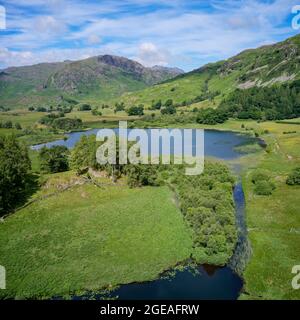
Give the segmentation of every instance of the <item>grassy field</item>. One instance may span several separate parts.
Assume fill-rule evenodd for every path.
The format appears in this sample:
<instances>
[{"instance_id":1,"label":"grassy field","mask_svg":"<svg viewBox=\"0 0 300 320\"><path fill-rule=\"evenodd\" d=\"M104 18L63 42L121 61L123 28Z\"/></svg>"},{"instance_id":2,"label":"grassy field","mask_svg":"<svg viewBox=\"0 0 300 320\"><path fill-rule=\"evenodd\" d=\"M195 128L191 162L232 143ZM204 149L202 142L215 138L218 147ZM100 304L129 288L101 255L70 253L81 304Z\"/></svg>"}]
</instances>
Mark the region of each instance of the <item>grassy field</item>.
<instances>
[{"instance_id":1,"label":"grassy field","mask_svg":"<svg viewBox=\"0 0 300 320\"><path fill-rule=\"evenodd\" d=\"M34 203L12 215L0 223L0 264L7 268L7 290L0 292L0 296L25 298L32 297L50 297L56 295L64 295L85 290L96 290L104 287L108 288L117 284L154 279L164 270L189 257L192 245L191 235L184 222L181 213L176 207L171 193L167 187L129 189L127 186L120 185L98 188L93 185L77 185L62 193L62 188L78 179L71 173L53 175L36 197L59 191L57 195Z\"/></svg>"},{"instance_id":2,"label":"grassy field","mask_svg":"<svg viewBox=\"0 0 300 320\"><path fill-rule=\"evenodd\" d=\"M293 168L300 165L300 133L299 126L266 122L257 124L262 131L267 130L271 132L263 137L269 145L268 152L263 152L247 158L245 164L246 169L243 176L243 183L246 199L247 222L253 254L244 274L245 282L245 293L240 298L247 299L300 299L300 291L292 288L291 283L293 276L291 272L293 265L300 265L300 217L299 213L300 201L300 187L286 185L285 181L287 176ZM276 191L270 196L259 196L254 194L250 175L258 168L268 170L276 184ZM282 132L295 131L297 132L289 135Z\"/></svg>"}]
</instances>

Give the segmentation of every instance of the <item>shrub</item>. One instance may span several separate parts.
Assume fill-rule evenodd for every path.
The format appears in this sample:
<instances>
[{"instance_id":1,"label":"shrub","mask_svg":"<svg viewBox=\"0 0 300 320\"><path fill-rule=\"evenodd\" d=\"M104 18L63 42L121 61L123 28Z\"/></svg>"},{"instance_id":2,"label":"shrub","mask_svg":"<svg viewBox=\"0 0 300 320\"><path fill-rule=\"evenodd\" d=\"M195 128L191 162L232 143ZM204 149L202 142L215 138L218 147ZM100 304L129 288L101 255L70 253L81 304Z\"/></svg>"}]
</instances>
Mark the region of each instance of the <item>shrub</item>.
<instances>
[{"instance_id":1,"label":"shrub","mask_svg":"<svg viewBox=\"0 0 300 320\"><path fill-rule=\"evenodd\" d=\"M300 167L298 167L294 169L288 177L286 181L287 184L290 185L300 185Z\"/></svg>"},{"instance_id":2,"label":"shrub","mask_svg":"<svg viewBox=\"0 0 300 320\"><path fill-rule=\"evenodd\" d=\"M264 180L260 180L255 184L254 193L258 195L263 195L268 196L266 195L271 195L273 191L275 188L275 186L273 182Z\"/></svg>"},{"instance_id":3,"label":"shrub","mask_svg":"<svg viewBox=\"0 0 300 320\"><path fill-rule=\"evenodd\" d=\"M256 170L252 175L251 181L255 184L260 181L269 181L270 179L270 177L267 171L263 170Z\"/></svg>"},{"instance_id":4,"label":"shrub","mask_svg":"<svg viewBox=\"0 0 300 320\"><path fill-rule=\"evenodd\" d=\"M166 114L174 114L176 113L176 109L173 105L169 105L161 109L161 114L165 115Z\"/></svg>"},{"instance_id":5,"label":"shrub","mask_svg":"<svg viewBox=\"0 0 300 320\"><path fill-rule=\"evenodd\" d=\"M140 116L144 115L144 106L142 105L138 105L140 106L133 106L128 109L127 112L129 116Z\"/></svg>"},{"instance_id":6,"label":"shrub","mask_svg":"<svg viewBox=\"0 0 300 320\"><path fill-rule=\"evenodd\" d=\"M92 107L88 104L83 104L78 108L80 112L81 111L88 111L92 110Z\"/></svg>"}]
</instances>

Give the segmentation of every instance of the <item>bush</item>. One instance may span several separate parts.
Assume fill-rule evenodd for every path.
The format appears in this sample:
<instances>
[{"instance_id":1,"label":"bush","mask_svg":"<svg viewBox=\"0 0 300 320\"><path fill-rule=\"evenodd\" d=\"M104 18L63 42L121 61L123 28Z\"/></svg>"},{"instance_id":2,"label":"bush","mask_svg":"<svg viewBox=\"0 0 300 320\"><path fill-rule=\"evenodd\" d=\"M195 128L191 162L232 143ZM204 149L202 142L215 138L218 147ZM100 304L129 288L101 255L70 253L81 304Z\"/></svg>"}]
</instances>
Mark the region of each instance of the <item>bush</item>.
<instances>
[{"instance_id":1,"label":"bush","mask_svg":"<svg viewBox=\"0 0 300 320\"><path fill-rule=\"evenodd\" d=\"M266 170L256 170L252 175L251 182L255 185L254 189L254 193L258 195L271 195L275 189L276 188L275 185L271 179L270 175L269 174Z\"/></svg>"},{"instance_id":2,"label":"bush","mask_svg":"<svg viewBox=\"0 0 300 320\"><path fill-rule=\"evenodd\" d=\"M300 185L300 167L296 167L288 177L286 181L287 184L290 185Z\"/></svg>"},{"instance_id":3,"label":"bush","mask_svg":"<svg viewBox=\"0 0 300 320\"><path fill-rule=\"evenodd\" d=\"M140 116L144 115L144 106L142 105L138 105L140 106L133 106L128 109L127 112L129 116Z\"/></svg>"},{"instance_id":4,"label":"bush","mask_svg":"<svg viewBox=\"0 0 300 320\"><path fill-rule=\"evenodd\" d=\"M82 126L82 120L77 118L78 119L62 118L58 118L54 119L52 123L51 122L52 127L56 129L67 130L67 131L81 128Z\"/></svg>"},{"instance_id":5,"label":"bush","mask_svg":"<svg viewBox=\"0 0 300 320\"><path fill-rule=\"evenodd\" d=\"M88 111L92 110L92 107L88 104L83 104L77 109L80 111Z\"/></svg>"},{"instance_id":6,"label":"bush","mask_svg":"<svg viewBox=\"0 0 300 320\"><path fill-rule=\"evenodd\" d=\"M161 114L165 115L168 114L174 114L176 113L176 109L173 105L169 105L161 109Z\"/></svg>"},{"instance_id":7,"label":"bush","mask_svg":"<svg viewBox=\"0 0 300 320\"><path fill-rule=\"evenodd\" d=\"M267 171L263 170L256 170L252 175L251 181L255 184L260 181L269 181L270 179L270 177Z\"/></svg>"},{"instance_id":8,"label":"bush","mask_svg":"<svg viewBox=\"0 0 300 320\"><path fill-rule=\"evenodd\" d=\"M264 196L270 195L272 194L274 189L275 189L275 186L273 182L264 180L260 180L255 184L254 193L258 195L266 195Z\"/></svg>"},{"instance_id":9,"label":"bush","mask_svg":"<svg viewBox=\"0 0 300 320\"><path fill-rule=\"evenodd\" d=\"M22 130L22 128L20 124L21 123L15 123L15 128L18 130Z\"/></svg>"},{"instance_id":10,"label":"bush","mask_svg":"<svg viewBox=\"0 0 300 320\"><path fill-rule=\"evenodd\" d=\"M11 129L13 125L12 123L13 122L9 120L7 121L3 124L3 128Z\"/></svg>"}]
</instances>

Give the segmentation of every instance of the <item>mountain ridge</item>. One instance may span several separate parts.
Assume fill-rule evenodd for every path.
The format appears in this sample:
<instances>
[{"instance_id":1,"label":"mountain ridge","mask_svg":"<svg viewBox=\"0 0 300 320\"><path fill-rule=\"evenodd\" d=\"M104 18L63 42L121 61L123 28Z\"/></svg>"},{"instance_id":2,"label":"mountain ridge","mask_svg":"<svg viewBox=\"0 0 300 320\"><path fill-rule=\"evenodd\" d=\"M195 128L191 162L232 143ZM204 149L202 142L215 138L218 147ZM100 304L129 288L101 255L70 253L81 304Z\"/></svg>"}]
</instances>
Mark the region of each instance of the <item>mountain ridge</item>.
<instances>
[{"instance_id":1,"label":"mountain ridge","mask_svg":"<svg viewBox=\"0 0 300 320\"><path fill-rule=\"evenodd\" d=\"M71 96L79 100L92 96L104 100L115 97L124 92L138 90L171 78L183 72L182 70L175 68L160 67L154 68L148 68L137 62L123 57L108 55L100 55L81 60L73 61L68 60L61 62L35 64L30 66L12 67L0 70L0 104L4 104L11 106L14 104L20 105L46 103L57 103L62 95Z\"/></svg>"},{"instance_id":2,"label":"mountain ridge","mask_svg":"<svg viewBox=\"0 0 300 320\"><path fill-rule=\"evenodd\" d=\"M171 98L175 104L184 106L194 104L217 106L226 95L237 89L248 89L254 87L262 87L266 86L279 85L292 81L300 79L300 35L296 35L285 40L271 45L265 45L255 49L247 49L230 58L212 63L209 63L191 71L167 80L161 83L134 93L125 93L119 99L126 104L137 104L142 103L150 107L154 99L165 101Z\"/></svg>"}]
</instances>

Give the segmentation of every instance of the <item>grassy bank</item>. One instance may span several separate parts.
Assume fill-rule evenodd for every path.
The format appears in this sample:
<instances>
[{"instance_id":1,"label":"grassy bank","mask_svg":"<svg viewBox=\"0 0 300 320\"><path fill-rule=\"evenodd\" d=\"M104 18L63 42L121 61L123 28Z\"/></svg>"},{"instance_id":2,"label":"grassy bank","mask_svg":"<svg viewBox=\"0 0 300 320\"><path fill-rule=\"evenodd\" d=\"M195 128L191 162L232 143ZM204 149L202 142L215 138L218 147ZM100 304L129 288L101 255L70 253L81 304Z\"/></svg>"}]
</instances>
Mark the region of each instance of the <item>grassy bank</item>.
<instances>
[{"instance_id":1,"label":"grassy bank","mask_svg":"<svg viewBox=\"0 0 300 320\"><path fill-rule=\"evenodd\" d=\"M300 187L285 185L286 178L293 168L300 165L300 133L299 126L279 123L267 122L256 124L261 131L268 130L269 134L262 136L268 144L267 152L262 152L254 157L248 157L245 163L246 170L243 175L243 183L246 199L247 222L253 254L244 274L245 282L245 293L240 298L247 299L300 299L300 291L292 289L291 282L294 275L291 272L293 266L300 264L300 217L299 213L300 201ZM258 169L269 170L277 188L271 196L259 196L254 194L251 176ZM284 132L295 132L289 135Z\"/></svg>"},{"instance_id":2,"label":"grassy bank","mask_svg":"<svg viewBox=\"0 0 300 320\"><path fill-rule=\"evenodd\" d=\"M130 189L126 186L120 185L98 188L93 185L77 185L68 190L43 200L34 203L4 220L0 225L0 264L5 266L7 271L7 290L0 292L1 297L48 297L72 293L84 290L93 290L118 284L154 279L162 271L189 257L192 245L191 235L184 222L180 211L176 208L170 190L166 187ZM48 181L39 195L44 195L67 184L68 174L64 180L61 175L52 175L53 183Z\"/></svg>"}]
</instances>

